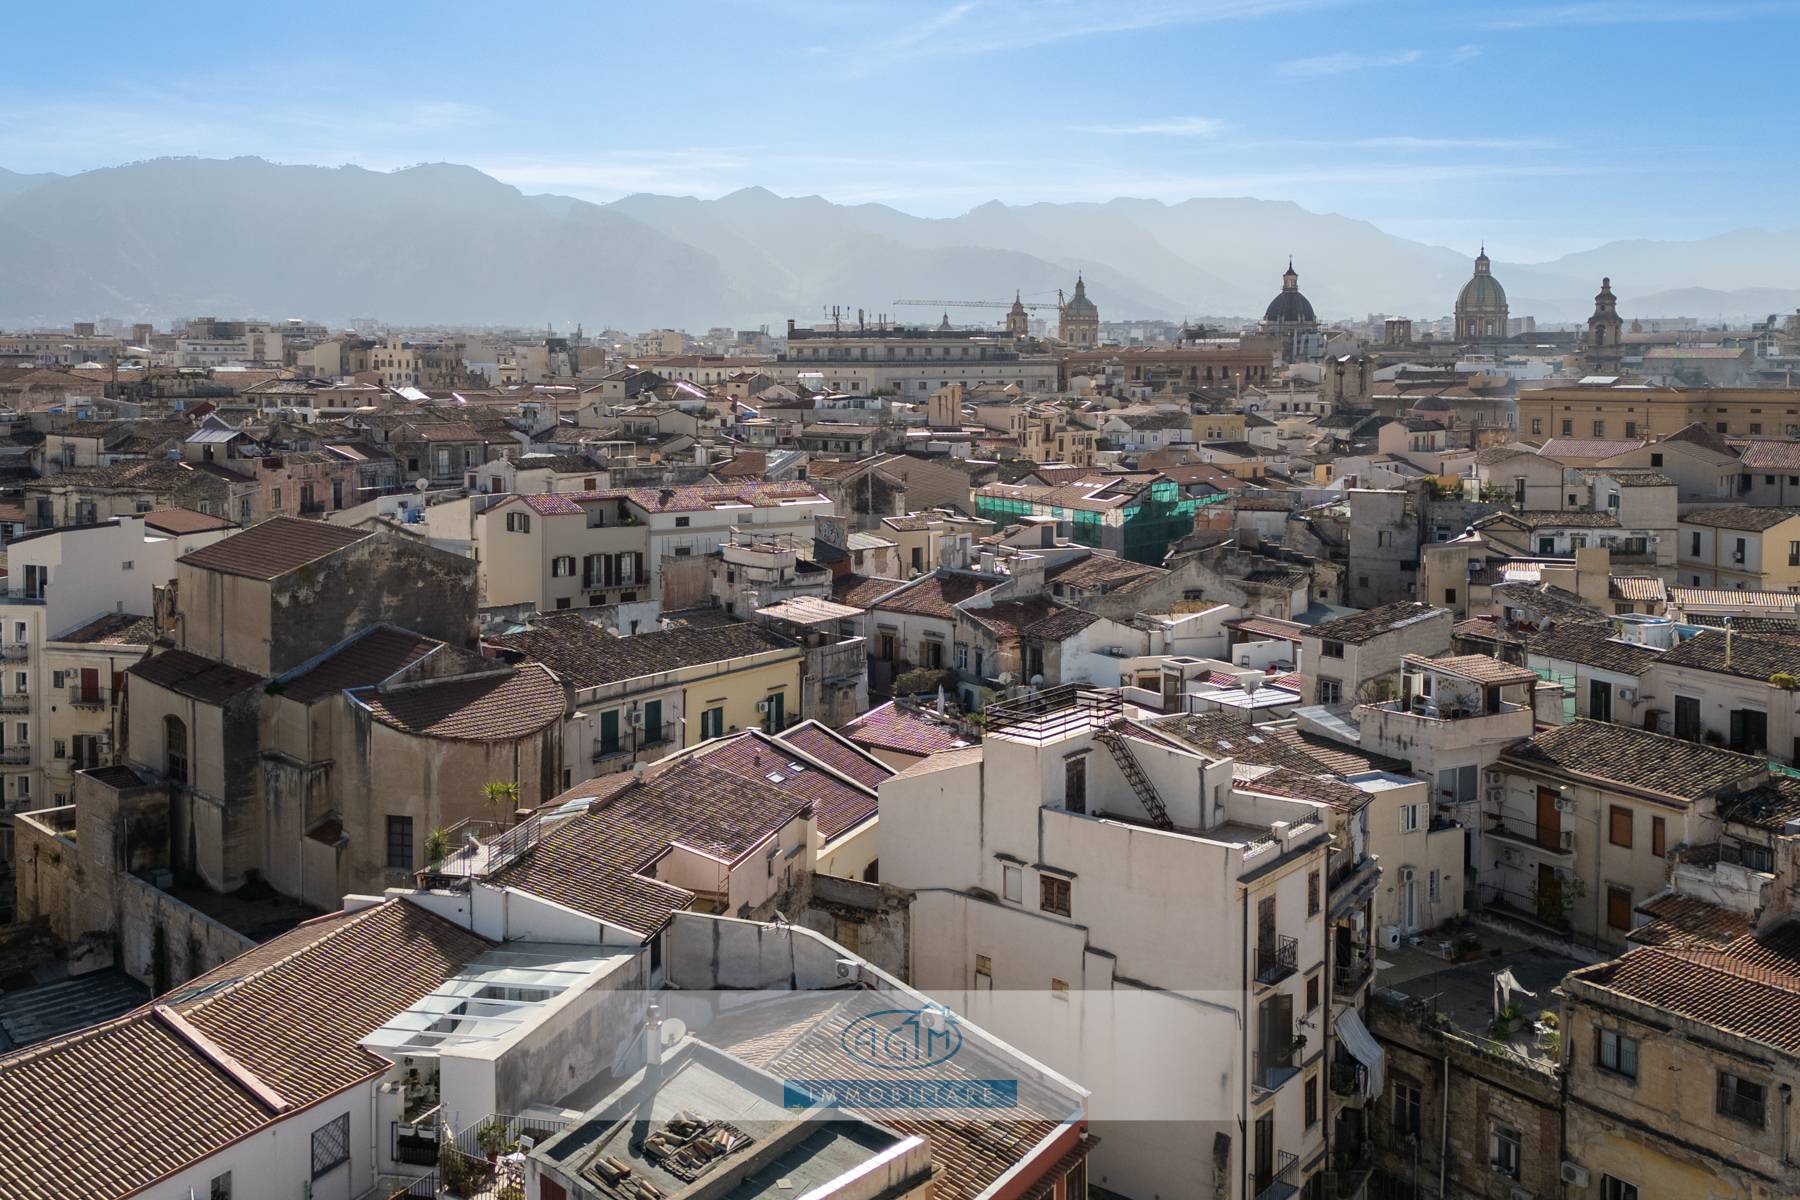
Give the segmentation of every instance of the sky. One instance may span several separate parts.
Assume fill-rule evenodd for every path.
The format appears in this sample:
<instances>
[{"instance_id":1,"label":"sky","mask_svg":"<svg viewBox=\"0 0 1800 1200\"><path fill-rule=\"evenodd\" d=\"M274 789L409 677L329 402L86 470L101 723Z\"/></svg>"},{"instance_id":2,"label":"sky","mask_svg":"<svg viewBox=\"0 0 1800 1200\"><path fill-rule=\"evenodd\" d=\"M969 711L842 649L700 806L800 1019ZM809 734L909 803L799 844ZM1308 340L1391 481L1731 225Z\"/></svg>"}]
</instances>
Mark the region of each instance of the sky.
<instances>
[{"instance_id":1,"label":"sky","mask_svg":"<svg viewBox=\"0 0 1800 1200\"><path fill-rule=\"evenodd\" d=\"M8 13L6 69L0 73L0 168L67 173L160 156L258 156L279 162L395 168L429 160L468 163L522 189L603 201L640 191L713 197L750 185L842 202L880 202L920 215L953 215L983 203L1248 195L1361 218L1402 236L1527 263L1623 238L1686 239L1744 227L1791 228L1800 166L1783 148L1798 96L1790 56L1800 40L1800 0L1588 0L1474 4L1453 0L736 0L719 3L546 0L516 7L469 1L233 6L228 17L103 2L84 5L79 22L48 5Z\"/></svg>"}]
</instances>

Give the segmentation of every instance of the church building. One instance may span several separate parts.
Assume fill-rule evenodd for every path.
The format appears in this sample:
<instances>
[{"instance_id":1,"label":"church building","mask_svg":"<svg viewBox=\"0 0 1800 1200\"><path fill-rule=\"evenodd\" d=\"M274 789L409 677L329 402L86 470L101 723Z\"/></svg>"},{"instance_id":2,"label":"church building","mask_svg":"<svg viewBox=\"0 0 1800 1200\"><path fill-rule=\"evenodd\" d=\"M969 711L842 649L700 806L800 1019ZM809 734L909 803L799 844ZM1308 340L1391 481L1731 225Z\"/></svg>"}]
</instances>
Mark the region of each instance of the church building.
<instances>
[{"instance_id":1,"label":"church building","mask_svg":"<svg viewBox=\"0 0 1800 1200\"><path fill-rule=\"evenodd\" d=\"M1504 289L1490 272L1490 261L1483 246L1474 264L1474 275L1463 287L1455 303L1455 317L1456 337L1466 342L1501 342L1508 336L1508 305Z\"/></svg>"}]
</instances>

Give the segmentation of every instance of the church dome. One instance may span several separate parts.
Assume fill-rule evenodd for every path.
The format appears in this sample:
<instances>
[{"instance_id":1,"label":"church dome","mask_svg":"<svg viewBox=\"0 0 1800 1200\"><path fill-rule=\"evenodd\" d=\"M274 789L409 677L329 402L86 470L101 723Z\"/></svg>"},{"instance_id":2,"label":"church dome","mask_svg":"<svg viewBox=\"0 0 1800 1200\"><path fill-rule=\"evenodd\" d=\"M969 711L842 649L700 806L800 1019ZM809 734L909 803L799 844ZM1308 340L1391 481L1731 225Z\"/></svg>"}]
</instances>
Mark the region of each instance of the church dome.
<instances>
[{"instance_id":1,"label":"church dome","mask_svg":"<svg viewBox=\"0 0 1800 1200\"><path fill-rule=\"evenodd\" d=\"M1483 248L1475 261L1474 275L1464 286L1459 294L1456 306L1458 310L1480 311L1505 309L1508 305L1503 287L1490 273L1490 261Z\"/></svg>"},{"instance_id":2,"label":"church dome","mask_svg":"<svg viewBox=\"0 0 1800 1200\"><path fill-rule=\"evenodd\" d=\"M1092 317L1097 319L1097 306L1086 296L1084 279L1079 275L1072 295L1066 303L1063 311L1066 317Z\"/></svg>"},{"instance_id":3,"label":"church dome","mask_svg":"<svg viewBox=\"0 0 1800 1200\"><path fill-rule=\"evenodd\" d=\"M1285 289L1270 302L1262 319L1268 323L1287 323L1291 324L1312 323L1316 321L1314 310L1307 298L1297 290L1289 291Z\"/></svg>"},{"instance_id":4,"label":"church dome","mask_svg":"<svg viewBox=\"0 0 1800 1200\"><path fill-rule=\"evenodd\" d=\"M1473 277L1465 284L1458 297L1457 306L1463 309L1496 309L1506 307L1507 303L1504 290L1498 281L1490 275L1482 274Z\"/></svg>"}]
</instances>

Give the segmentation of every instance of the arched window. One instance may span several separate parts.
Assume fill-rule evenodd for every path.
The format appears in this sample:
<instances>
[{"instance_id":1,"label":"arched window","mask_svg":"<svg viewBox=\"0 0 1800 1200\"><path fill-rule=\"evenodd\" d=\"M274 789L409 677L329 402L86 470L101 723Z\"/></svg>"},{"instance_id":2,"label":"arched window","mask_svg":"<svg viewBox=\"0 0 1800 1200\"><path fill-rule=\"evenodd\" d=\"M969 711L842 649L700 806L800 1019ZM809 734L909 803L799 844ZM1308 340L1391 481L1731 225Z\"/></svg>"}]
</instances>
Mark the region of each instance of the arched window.
<instances>
[{"instance_id":1,"label":"arched window","mask_svg":"<svg viewBox=\"0 0 1800 1200\"><path fill-rule=\"evenodd\" d=\"M170 715L164 718L165 752L164 773L170 781L186 784L189 779L189 760L187 727L180 718Z\"/></svg>"}]
</instances>

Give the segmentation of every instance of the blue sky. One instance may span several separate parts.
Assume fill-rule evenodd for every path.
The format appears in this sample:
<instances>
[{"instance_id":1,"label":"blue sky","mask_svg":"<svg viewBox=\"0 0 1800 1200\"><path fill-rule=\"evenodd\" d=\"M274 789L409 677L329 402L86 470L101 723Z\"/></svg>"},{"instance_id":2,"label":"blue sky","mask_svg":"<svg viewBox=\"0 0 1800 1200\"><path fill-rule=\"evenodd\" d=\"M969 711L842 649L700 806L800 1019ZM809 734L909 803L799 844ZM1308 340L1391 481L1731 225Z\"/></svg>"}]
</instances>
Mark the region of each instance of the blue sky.
<instances>
[{"instance_id":1,"label":"blue sky","mask_svg":"<svg viewBox=\"0 0 1800 1200\"><path fill-rule=\"evenodd\" d=\"M1236 195L1287 200L1470 252L1483 237L1512 261L1539 259L1619 238L1689 238L1744 226L1793 226L1798 168L1786 147L1799 93L1790 59L1800 40L1800 0L1575 0L1479 4L1366 0L917 0L734 0L728 3L544 2L516 6L441 2L228 6L209 15L171 6L88 4L79 18L39 4L8 13L6 69L0 73L0 165L17 171L73 171L163 155L259 155L276 161L392 167L437 159L469 163L522 188L603 200L638 191L715 196L746 185L946 216L983 203Z\"/></svg>"}]
</instances>

